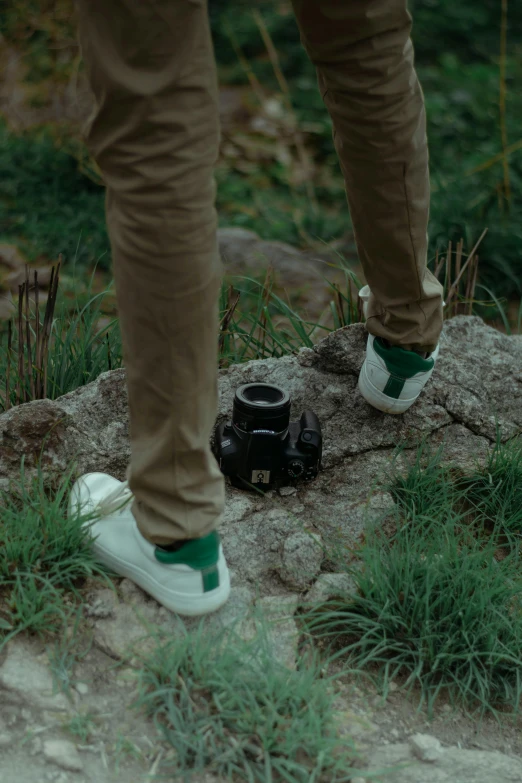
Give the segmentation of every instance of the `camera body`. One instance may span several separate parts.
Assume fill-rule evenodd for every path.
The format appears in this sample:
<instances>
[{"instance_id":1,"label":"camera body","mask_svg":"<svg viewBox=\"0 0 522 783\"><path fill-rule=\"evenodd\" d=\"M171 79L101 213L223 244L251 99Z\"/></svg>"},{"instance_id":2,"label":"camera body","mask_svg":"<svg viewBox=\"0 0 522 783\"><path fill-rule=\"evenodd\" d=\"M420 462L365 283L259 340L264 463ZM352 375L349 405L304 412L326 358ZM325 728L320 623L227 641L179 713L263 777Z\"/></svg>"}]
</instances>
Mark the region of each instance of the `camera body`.
<instances>
[{"instance_id":1,"label":"camera body","mask_svg":"<svg viewBox=\"0 0 522 783\"><path fill-rule=\"evenodd\" d=\"M238 389L235 396L232 420L221 424L216 430L214 451L222 472L230 477L232 485L244 489L259 489L266 491L276 486L297 481L310 481L317 477L321 465L322 449L322 437L320 421L313 411L305 411L298 422L290 422L291 401L289 395L279 387L268 384L246 384Z\"/></svg>"}]
</instances>

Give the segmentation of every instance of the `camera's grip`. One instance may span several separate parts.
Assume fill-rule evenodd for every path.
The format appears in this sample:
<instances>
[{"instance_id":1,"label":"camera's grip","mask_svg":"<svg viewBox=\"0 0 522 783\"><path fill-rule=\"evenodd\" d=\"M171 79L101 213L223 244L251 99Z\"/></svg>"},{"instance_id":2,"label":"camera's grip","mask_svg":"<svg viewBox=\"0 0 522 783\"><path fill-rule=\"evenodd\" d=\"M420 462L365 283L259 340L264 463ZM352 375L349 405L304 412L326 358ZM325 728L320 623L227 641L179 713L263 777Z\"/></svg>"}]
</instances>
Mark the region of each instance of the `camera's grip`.
<instances>
[{"instance_id":1,"label":"camera's grip","mask_svg":"<svg viewBox=\"0 0 522 783\"><path fill-rule=\"evenodd\" d=\"M300 422L301 430L304 431L309 431L317 433L320 438L322 434L321 425L318 416L314 412L310 410L305 410L302 414Z\"/></svg>"}]
</instances>

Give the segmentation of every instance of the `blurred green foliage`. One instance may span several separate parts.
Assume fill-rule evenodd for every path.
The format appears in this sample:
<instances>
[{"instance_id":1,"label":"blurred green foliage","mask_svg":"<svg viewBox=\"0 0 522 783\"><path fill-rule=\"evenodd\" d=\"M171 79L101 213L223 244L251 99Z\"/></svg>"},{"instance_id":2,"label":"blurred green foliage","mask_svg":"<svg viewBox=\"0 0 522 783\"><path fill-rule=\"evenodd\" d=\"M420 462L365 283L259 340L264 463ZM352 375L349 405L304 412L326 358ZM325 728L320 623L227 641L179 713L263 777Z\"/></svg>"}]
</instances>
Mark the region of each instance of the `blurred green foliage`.
<instances>
[{"instance_id":1,"label":"blurred green foliage","mask_svg":"<svg viewBox=\"0 0 522 783\"><path fill-rule=\"evenodd\" d=\"M74 157L58 147L52 133L46 128L15 134L11 133L4 124L0 123L0 240L15 241L29 259L34 260L41 256L55 260L61 252L66 260L87 264L98 261L108 264L108 240L105 226L103 189L82 174Z\"/></svg>"},{"instance_id":2,"label":"blurred green foliage","mask_svg":"<svg viewBox=\"0 0 522 783\"><path fill-rule=\"evenodd\" d=\"M522 291L522 59L522 3L509 2L508 10L506 77L506 128L509 145L521 144L509 157L511 204L504 199L502 161L498 161L489 167L476 173L471 172L494 158L502 149L499 115L501 0L484 0L479 4L469 0L456 4L448 0L416 0L411 4L414 18L413 32L418 70L426 98L433 190L430 231L431 256L462 237L469 250L485 226L490 230L481 248L482 281L503 295L515 296ZM283 71L290 85L292 101L302 127L318 126L309 143L313 146L315 159L338 171L338 166L331 138L331 126L317 89L314 69L300 44L298 30L289 4L266 1L258 4L277 50ZM238 13L237 3L227 0L209 0L217 60L221 67L222 81L245 84L247 80L231 40L231 33L261 83L276 91L278 87L274 71L254 17L243 4L244 13ZM338 221L347 219L337 200ZM321 234L323 240L339 234ZM338 200L338 189L333 187L334 198Z\"/></svg>"},{"instance_id":3,"label":"blurred green foliage","mask_svg":"<svg viewBox=\"0 0 522 783\"><path fill-rule=\"evenodd\" d=\"M509 159L509 200L501 158L502 144L499 116L501 0L463 0L458 5L448 0L415 0L412 4L417 63L427 103L433 189L430 233L432 254L463 236L468 250L486 225L490 229L481 249L482 281L504 296L518 296L522 288L522 93L522 4L509 0L505 69L507 145L512 149ZM317 89L314 69L300 45L298 30L288 0L258 0L257 5L276 49L306 150L314 163L315 199L311 199L307 183L294 176L297 154L291 132L284 140L294 162L276 154L250 159L246 165L224 155L218 170L218 207L222 223L254 229L265 237L304 244L308 238L326 241L348 234L349 220L340 173L331 137L331 124ZM4 128L0 132L0 239L23 240L33 254L55 257L60 252L70 259L79 243L79 261L91 262L103 257L108 263L107 238L102 218L103 190L80 172L76 160L56 145L53 135L40 132L15 136ZM22 48L32 84L52 73L62 81L77 61L70 0L0 0L0 33ZM266 96L277 95L288 109L250 3L233 0L209 0L209 10L222 85L249 85L248 68L255 75ZM250 92L250 105L256 107L255 91Z\"/></svg>"}]
</instances>

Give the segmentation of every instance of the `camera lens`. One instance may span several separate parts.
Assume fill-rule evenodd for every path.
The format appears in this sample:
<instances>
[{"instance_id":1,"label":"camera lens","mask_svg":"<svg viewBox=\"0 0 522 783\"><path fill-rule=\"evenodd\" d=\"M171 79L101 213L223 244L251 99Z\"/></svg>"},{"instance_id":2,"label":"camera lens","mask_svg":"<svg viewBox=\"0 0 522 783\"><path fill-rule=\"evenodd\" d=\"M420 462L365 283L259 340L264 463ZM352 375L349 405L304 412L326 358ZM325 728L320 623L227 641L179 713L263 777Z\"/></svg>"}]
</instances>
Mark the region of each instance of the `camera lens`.
<instances>
[{"instance_id":1,"label":"camera lens","mask_svg":"<svg viewBox=\"0 0 522 783\"><path fill-rule=\"evenodd\" d=\"M260 384L247 384L239 388L236 392L233 411L233 421L238 428L248 432L256 430L265 430L278 433L286 431L290 421L290 415L291 403L289 394L277 386L259 383Z\"/></svg>"}]
</instances>

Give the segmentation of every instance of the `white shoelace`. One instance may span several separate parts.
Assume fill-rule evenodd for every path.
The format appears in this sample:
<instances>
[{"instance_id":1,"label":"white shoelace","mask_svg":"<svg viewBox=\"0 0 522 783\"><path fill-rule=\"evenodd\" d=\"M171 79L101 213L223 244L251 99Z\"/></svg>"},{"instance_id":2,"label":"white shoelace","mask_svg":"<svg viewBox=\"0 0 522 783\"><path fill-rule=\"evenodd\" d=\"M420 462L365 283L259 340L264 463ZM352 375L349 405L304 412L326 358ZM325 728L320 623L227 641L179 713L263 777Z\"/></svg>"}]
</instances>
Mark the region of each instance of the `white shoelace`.
<instances>
[{"instance_id":1,"label":"white shoelace","mask_svg":"<svg viewBox=\"0 0 522 783\"><path fill-rule=\"evenodd\" d=\"M126 509L133 499L133 494L130 489L127 481L125 481L102 500L97 505L95 510L101 517L110 515L117 512L121 512Z\"/></svg>"}]
</instances>

